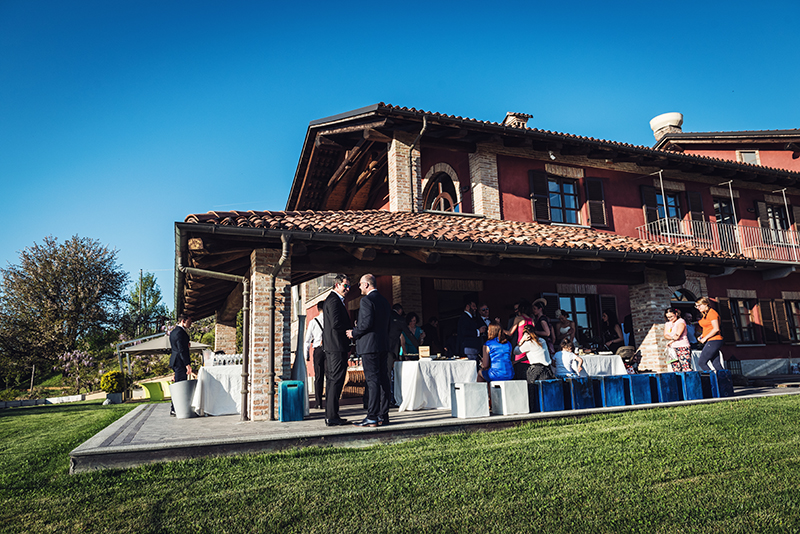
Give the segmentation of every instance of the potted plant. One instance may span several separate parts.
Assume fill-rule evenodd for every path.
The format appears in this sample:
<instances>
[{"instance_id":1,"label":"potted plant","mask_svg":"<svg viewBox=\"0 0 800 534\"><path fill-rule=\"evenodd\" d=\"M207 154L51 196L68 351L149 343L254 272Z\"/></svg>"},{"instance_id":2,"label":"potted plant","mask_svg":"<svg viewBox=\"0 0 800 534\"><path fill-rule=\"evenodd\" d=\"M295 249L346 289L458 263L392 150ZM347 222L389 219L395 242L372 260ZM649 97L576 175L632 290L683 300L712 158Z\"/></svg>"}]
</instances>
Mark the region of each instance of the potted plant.
<instances>
[{"instance_id":1,"label":"potted plant","mask_svg":"<svg viewBox=\"0 0 800 534\"><path fill-rule=\"evenodd\" d=\"M107 393L107 399L113 404L117 404L122 403L123 399L124 385L124 376L122 372L118 371L110 371L101 376L100 385L101 389Z\"/></svg>"}]
</instances>

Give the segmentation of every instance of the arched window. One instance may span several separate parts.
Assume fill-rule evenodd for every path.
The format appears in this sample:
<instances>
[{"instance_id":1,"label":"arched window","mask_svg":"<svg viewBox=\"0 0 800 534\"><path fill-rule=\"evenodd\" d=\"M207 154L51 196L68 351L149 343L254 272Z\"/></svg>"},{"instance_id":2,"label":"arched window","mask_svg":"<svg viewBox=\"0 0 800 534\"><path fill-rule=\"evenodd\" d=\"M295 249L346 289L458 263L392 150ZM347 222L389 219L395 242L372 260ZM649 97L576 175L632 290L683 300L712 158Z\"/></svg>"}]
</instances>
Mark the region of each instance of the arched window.
<instances>
[{"instance_id":1,"label":"arched window","mask_svg":"<svg viewBox=\"0 0 800 534\"><path fill-rule=\"evenodd\" d=\"M450 176L447 173L441 172L433 176L427 185L424 195L424 206L427 210L456 212L457 196L455 186Z\"/></svg>"},{"instance_id":2,"label":"arched window","mask_svg":"<svg viewBox=\"0 0 800 534\"><path fill-rule=\"evenodd\" d=\"M689 302L694 303L697 299L693 293L687 289L682 288L675 291L672 296L672 301L685 302Z\"/></svg>"}]
</instances>

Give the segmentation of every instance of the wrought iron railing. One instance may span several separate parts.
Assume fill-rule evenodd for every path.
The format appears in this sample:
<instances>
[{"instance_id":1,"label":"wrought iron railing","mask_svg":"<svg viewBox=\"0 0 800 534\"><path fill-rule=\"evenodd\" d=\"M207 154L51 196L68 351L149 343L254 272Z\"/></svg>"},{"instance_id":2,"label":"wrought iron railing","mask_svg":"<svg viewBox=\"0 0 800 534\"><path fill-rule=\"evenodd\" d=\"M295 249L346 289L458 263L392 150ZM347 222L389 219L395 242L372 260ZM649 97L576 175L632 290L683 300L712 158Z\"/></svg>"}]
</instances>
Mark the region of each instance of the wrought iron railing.
<instances>
[{"instance_id":1,"label":"wrought iron railing","mask_svg":"<svg viewBox=\"0 0 800 534\"><path fill-rule=\"evenodd\" d=\"M797 231L762 227L715 223L704 221L692 221L674 218L656 220L637 228L640 239L669 244L681 244L696 248L726 251L758 260L800 263L800 238Z\"/></svg>"}]
</instances>

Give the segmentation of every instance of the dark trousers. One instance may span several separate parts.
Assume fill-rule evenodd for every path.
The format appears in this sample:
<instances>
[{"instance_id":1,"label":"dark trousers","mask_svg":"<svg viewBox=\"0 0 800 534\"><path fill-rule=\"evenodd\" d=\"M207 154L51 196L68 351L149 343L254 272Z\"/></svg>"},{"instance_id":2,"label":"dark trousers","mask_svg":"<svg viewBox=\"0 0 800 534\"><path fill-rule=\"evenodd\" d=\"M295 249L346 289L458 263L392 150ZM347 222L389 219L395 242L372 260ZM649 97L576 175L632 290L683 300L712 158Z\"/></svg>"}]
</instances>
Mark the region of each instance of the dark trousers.
<instances>
[{"instance_id":1,"label":"dark trousers","mask_svg":"<svg viewBox=\"0 0 800 534\"><path fill-rule=\"evenodd\" d=\"M722 369L722 365L720 353L720 350L723 344L723 340L711 340L706 342L698 359L698 364L701 370L708 371L710 370L707 362L711 361L716 371Z\"/></svg>"},{"instance_id":2,"label":"dark trousers","mask_svg":"<svg viewBox=\"0 0 800 534\"><path fill-rule=\"evenodd\" d=\"M368 394L367 409L367 418L374 420L388 416L391 393L390 384L388 374L386 353L382 352L380 353L373 353L361 354L362 362Z\"/></svg>"},{"instance_id":3,"label":"dark trousers","mask_svg":"<svg viewBox=\"0 0 800 534\"><path fill-rule=\"evenodd\" d=\"M331 352L325 351L326 363L326 378L327 382L326 397L326 419L331 420L335 420L339 418L339 401L342 392L347 370L347 366L348 352Z\"/></svg>"},{"instance_id":4,"label":"dark trousers","mask_svg":"<svg viewBox=\"0 0 800 534\"><path fill-rule=\"evenodd\" d=\"M326 375L326 358L324 350L320 347L315 347L313 354L314 378L314 387L316 403L316 408L322 408L323 389Z\"/></svg>"}]
</instances>

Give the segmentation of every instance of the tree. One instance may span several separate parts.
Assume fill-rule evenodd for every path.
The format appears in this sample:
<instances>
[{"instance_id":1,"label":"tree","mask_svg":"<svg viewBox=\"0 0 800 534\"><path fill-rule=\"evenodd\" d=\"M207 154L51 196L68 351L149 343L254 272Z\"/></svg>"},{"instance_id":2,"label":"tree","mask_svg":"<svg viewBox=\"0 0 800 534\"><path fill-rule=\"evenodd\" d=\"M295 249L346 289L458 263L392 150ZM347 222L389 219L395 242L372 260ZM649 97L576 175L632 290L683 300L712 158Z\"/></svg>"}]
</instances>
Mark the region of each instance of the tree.
<instances>
[{"instance_id":1,"label":"tree","mask_svg":"<svg viewBox=\"0 0 800 534\"><path fill-rule=\"evenodd\" d=\"M20 252L20 263L0 270L0 358L30 364L40 362L54 363L63 354L79 349L82 342L95 338L107 328L117 325L128 276L116 262L117 251L89 238L81 238L76 235L63 243L52 237L45 237L41 245L36 243Z\"/></svg>"},{"instance_id":2,"label":"tree","mask_svg":"<svg viewBox=\"0 0 800 534\"><path fill-rule=\"evenodd\" d=\"M166 305L161 303L162 295L153 273L144 273L135 281L134 286L126 299L127 307L123 323L123 330L130 338L148 335L160 331L169 319L171 315L170 309Z\"/></svg>"}]
</instances>

